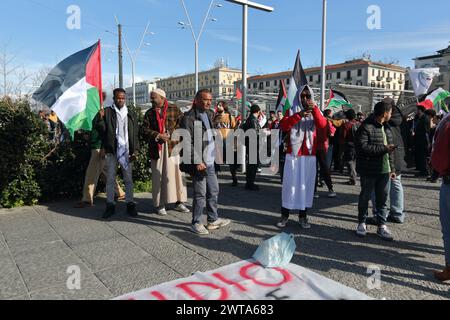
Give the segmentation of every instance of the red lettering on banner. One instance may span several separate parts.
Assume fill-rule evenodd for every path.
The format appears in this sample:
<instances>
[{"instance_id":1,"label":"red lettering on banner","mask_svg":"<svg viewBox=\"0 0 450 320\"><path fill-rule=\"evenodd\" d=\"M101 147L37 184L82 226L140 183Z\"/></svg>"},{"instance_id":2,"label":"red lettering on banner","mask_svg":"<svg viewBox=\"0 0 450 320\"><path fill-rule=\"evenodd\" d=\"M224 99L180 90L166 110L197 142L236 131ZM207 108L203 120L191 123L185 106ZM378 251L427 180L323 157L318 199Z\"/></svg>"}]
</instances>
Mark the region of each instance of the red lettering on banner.
<instances>
[{"instance_id":1,"label":"red lettering on banner","mask_svg":"<svg viewBox=\"0 0 450 320\"><path fill-rule=\"evenodd\" d=\"M256 267L262 267L260 266L262 265L258 264L251 263L241 268L239 273L243 278L251 280L256 284L266 287L277 287L289 282L292 281L292 276L287 270L280 268L272 268L275 270L279 272L283 276L283 280L281 282L273 284L267 283L262 282L257 280L249 275L248 274L249 269Z\"/></svg>"},{"instance_id":2,"label":"red lettering on banner","mask_svg":"<svg viewBox=\"0 0 450 320\"><path fill-rule=\"evenodd\" d=\"M221 294L218 300L225 300L229 297L227 290L212 283L200 282L189 282L185 283L182 283L175 286L183 290L190 296L196 300L204 300L202 296L201 296L196 292L189 287L191 286L204 286L212 288L216 290L218 290L217 289L221 291Z\"/></svg>"},{"instance_id":3,"label":"red lettering on banner","mask_svg":"<svg viewBox=\"0 0 450 320\"><path fill-rule=\"evenodd\" d=\"M150 293L150 294L157 298L159 300L167 300L167 298L159 292L157 291L153 291L151 292Z\"/></svg>"},{"instance_id":4,"label":"red lettering on banner","mask_svg":"<svg viewBox=\"0 0 450 320\"><path fill-rule=\"evenodd\" d=\"M214 277L215 277L221 281L229 285L232 285L236 287L243 292L245 292L248 290L240 284L241 283L235 282L226 278L222 275L219 273L215 273L211 275Z\"/></svg>"}]
</instances>

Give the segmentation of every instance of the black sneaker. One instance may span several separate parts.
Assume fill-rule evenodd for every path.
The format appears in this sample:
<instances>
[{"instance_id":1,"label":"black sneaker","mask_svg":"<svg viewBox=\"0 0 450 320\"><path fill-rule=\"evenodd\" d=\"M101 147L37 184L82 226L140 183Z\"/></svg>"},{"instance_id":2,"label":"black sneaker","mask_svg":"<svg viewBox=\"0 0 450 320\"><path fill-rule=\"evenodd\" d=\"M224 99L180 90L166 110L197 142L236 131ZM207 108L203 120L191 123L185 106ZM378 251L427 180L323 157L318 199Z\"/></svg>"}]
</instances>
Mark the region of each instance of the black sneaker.
<instances>
[{"instance_id":1,"label":"black sneaker","mask_svg":"<svg viewBox=\"0 0 450 320\"><path fill-rule=\"evenodd\" d=\"M132 217L137 217L138 215L136 208L136 204L133 202L129 202L131 203L127 203L127 214Z\"/></svg>"},{"instance_id":2,"label":"black sneaker","mask_svg":"<svg viewBox=\"0 0 450 320\"><path fill-rule=\"evenodd\" d=\"M234 187L238 186L238 180L236 179L234 179L232 183L232 187Z\"/></svg>"},{"instance_id":3,"label":"black sneaker","mask_svg":"<svg viewBox=\"0 0 450 320\"><path fill-rule=\"evenodd\" d=\"M252 184L254 185L247 185L246 184L245 189L252 191L259 191L260 189L258 185Z\"/></svg>"},{"instance_id":4,"label":"black sneaker","mask_svg":"<svg viewBox=\"0 0 450 320\"><path fill-rule=\"evenodd\" d=\"M391 215L389 215L387 219L388 222L390 222L398 224L402 224L404 222L402 221L401 220L401 219Z\"/></svg>"},{"instance_id":5,"label":"black sneaker","mask_svg":"<svg viewBox=\"0 0 450 320\"><path fill-rule=\"evenodd\" d=\"M115 205L111 204L107 204L107 205L106 209L102 217L103 219L107 219L114 215L115 213Z\"/></svg>"},{"instance_id":6,"label":"black sneaker","mask_svg":"<svg viewBox=\"0 0 450 320\"><path fill-rule=\"evenodd\" d=\"M373 225L378 226L377 219L374 217L367 217L366 220L366 225Z\"/></svg>"}]
</instances>

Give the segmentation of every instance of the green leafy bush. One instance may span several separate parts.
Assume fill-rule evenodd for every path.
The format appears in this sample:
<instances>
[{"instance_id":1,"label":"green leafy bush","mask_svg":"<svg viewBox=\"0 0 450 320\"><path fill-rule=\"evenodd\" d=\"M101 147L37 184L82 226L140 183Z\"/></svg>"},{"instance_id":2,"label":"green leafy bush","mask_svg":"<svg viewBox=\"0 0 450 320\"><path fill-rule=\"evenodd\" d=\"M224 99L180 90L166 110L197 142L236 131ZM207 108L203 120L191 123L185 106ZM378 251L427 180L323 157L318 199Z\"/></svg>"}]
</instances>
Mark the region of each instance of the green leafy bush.
<instances>
[{"instance_id":1,"label":"green leafy bush","mask_svg":"<svg viewBox=\"0 0 450 320\"><path fill-rule=\"evenodd\" d=\"M28 102L24 101L13 102L8 99L2 99L0 103L0 206L8 208L36 204L40 201L47 201L61 199L70 199L81 196L85 174L91 152L89 144L89 133L81 131L75 133L74 142L65 134L56 142L49 139L49 135L47 127L39 117L31 110ZM145 143L141 143L141 150L134 165L133 176L136 192L151 192L151 183L150 160L148 156L148 148ZM143 117L139 108L129 107L139 115L139 124L142 125ZM104 190L104 183L99 183L98 187Z\"/></svg>"}]
</instances>

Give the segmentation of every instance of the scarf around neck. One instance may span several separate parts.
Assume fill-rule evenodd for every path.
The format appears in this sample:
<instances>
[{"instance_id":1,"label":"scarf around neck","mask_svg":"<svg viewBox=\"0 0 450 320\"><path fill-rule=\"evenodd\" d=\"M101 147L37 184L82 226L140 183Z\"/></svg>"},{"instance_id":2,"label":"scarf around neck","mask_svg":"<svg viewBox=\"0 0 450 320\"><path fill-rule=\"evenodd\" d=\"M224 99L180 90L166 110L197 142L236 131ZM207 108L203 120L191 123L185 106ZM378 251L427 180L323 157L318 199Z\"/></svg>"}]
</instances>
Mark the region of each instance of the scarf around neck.
<instances>
[{"instance_id":1,"label":"scarf around neck","mask_svg":"<svg viewBox=\"0 0 450 320\"><path fill-rule=\"evenodd\" d=\"M155 108L156 117L159 129L159 133L161 134L165 133L166 129L165 127L166 119L167 115L168 103L167 99L165 99L164 104L162 110L162 116L161 113L158 109ZM161 151L162 149L162 144L159 144L158 142L158 150Z\"/></svg>"},{"instance_id":2,"label":"scarf around neck","mask_svg":"<svg viewBox=\"0 0 450 320\"><path fill-rule=\"evenodd\" d=\"M305 141L310 156L313 148L315 125L313 116L309 116L301 119L291 130L290 136L293 155L297 156ZM292 110L295 113L302 111L304 108L301 104L301 98L300 96L304 89L308 88L311 95L312 100L314 101L314 93L311 87L304 85L297 91Z\"/></svg>"},{"instance_id":3,"label":"scarf around neck","mask_svg":"<svg viewBox=\"0 0 450 320\"><path fill-rule=\"evenodd\" d=\"M128 110L126 106L123 106L120 110L114 103L113 108L116 112L117 118L116 126L117 148L117 159L120 165L127 171L129 164L129 150L128 127Z\"/></svg>"}]
</instances>

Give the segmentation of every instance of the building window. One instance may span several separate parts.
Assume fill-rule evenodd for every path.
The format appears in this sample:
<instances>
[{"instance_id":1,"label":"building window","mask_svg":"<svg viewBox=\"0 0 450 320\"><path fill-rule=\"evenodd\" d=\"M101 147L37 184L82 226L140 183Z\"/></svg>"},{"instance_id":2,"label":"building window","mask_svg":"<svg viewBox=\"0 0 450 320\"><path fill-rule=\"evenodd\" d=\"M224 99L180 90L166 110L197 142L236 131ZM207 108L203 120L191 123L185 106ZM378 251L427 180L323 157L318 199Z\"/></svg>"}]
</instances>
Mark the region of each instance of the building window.
<instances>
[{"instance_id":1,"label":"building window","mask_svg":"<svg viewBox=\"0 0 450 320\"><path fill-rule=\"evenodd\" d=\"M257 89L257 83L253 83L253 89Z\"/></svg>"},{"instance_id":2,"label":"building window","mask_svg":"<svg viewBox=\"0 0 450 320\"><path fill-rule=\"evenodd\" d=\"M318 75L318 82L321 82L321 75Z\"/></svg>"},{"instance_id":3,"label":"building window","mask_svg":"<svg viewBox=\"0 0 450 320\"><path fill-rule=\"evenodd\" d=\"M332 74L331 73L327 73L327 78L325 79L330 80L332 79Z\"/></svg>"},{"instance_id":4,"label":"building window","mask_svg":"<svg viewBox=\"0 0 450 320\"><path fill-rule=\"evenodd\" d=\"M347 71L347 79L350 79L351 77L351 71Z\"/></svg>"},{"instance_id":5,"label":"building window","mask_svg":"<svg viewBox=\"0 0 450 320\"><path fill-rule=\"evenodd\" d=\"M375 82L372 82L371 85L371 87L376 87L376 86Z\"/></svg>"},{"instance_id":6,"label":"building window","mask_svg":"<svg viewBox=\"0 0 450 320\"><path fill-rule=\"evenodd\" d=\"M385 77L385 70L383 70L382 76Z\"/></svg>"},{"instance_id":7,"label":"building window","mask_svg":"<svg viewBox=\"0 0 450 320\"><path fill-rule=\"evenodd\" d=\"M358 77L362 76L362 69L358 69Z\"/></svg>"},{"instance_id":8,"label":"building window","mask_svg":"<svg viewBox=\"0 0 450 320\"><path fill-rule=\"evenodd\" d=\"M263 89L264 88L264 84L265 83L261 82L259 84L259 89Z\"/></svg>"},{"instance_id":9,"label":"building window","mask_svg":"<svg viewBox=\"0 0 450 320\"><path fill-rule=\"evenodd\" d=\"M287 85L290 85L290 79L288 77L287 81Z\"/></svg>"},{"instance_id":10,"label":"building window","mask_svg":"<svg viewBox=\"0 0 450 320\"><path fill-rule=\"evenodd\" d=\"M277 86L278 83L277 80L274 80L274 86Z\"/></svg>"},{"instance_id":11,"label":"building window","mask_svg":"<svg viewBox=\"0 0 450 320\"><path fill-rule=\"evenodd\" d=\"M266 81L266 87L270 87L270 81Z\"/></svg>"},{"instance_id":12,"label":"building window","mask_svg":"<svg viewBox=\"0 0 450 320\"><path fill-rule=\"evenodd\" d=\"M397 75L394 71L394 79L397 79Z\"/></svg>"},{"instance_id":13,"label":"building window","mask_svg":"<svg viewBox=\"0 0 450 320\"><path fill-rule=\"evenodd\" d=\"M372 69L372 76L375 76L375 69Z\"/></svg>"},{"instance_id":14,"label":"building window","mask_svg":"<svg viewBox=\"0 0 450 320\"><path fill-rule=\"evenodd\" d=\"M378 75L380 78L381 74L381 70L378 70Z\"/></svg>"},{"instance_id":15,"label":"building window","mask_svg":"<svg viewBox=\"0 0 450 320\"><path fill-rule=\"evenodd\" d=\"M310 76L309 78L310 80L308 81L312 82L313 80L313 76Z\"/></svg>"},{"instance_id":16,"label":"building window","mask_svg":"<svg viewBox=\"0 0 450 320\"><path fill-rule=\"evenodd\" d=\"M394 91L395 90L397 90L397 85L395 83L393 86Z\"/></svg>"},{"instance_id":17,"label":"building window","mask_svg":"<svg viewBox=\"0 0 450 320\"><path fill-rule=\"evenodd\" d=\"M337 72L337 79L341 79L341 72Z\"/></svg>"}]
</instances>

